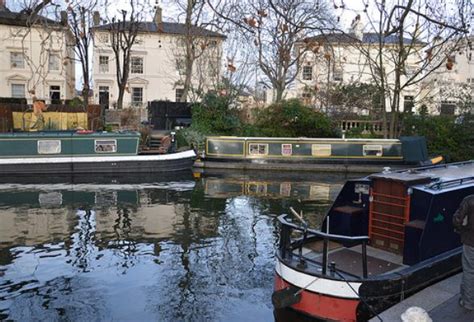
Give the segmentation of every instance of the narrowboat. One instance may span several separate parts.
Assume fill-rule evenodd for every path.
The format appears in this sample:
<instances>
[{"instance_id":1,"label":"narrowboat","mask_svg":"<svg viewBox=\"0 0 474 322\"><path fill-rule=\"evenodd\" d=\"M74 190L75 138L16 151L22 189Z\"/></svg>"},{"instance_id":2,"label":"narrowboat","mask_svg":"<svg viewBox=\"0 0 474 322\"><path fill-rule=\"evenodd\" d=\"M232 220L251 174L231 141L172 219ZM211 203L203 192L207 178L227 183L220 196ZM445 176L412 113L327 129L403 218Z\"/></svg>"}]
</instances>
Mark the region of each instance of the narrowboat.
<instances>
[{"instance_id":1,"label":"narrowboat","mask_svg":"<svg viewBox=\"0 0 474 322\"><path fill-rule=\"evenodd\" d=\"M127 132L59 131L57 132L17 132L0 134L0 176L42 174L52 175L71 174L85 174L148 173L190 169L196 155L193 150L174 153L140 155L139 150L140 133L136 132Z\"/></svg>"},{"instance_id":2,"label":"narrowboat","mask_svg":"<svg viewBox=\"0 0 474 322\"><path fill-rule=\"evenodd\" d=\"M403 167L430 164L425 137L402 137L398 139L354 139L336 138L332 139L310 138L279 138L245 137L206 137L205 148L201 161L196 163L195 166L207 168L273 169L286 170L300 170L347 171L375 172L380 171L386 166Z\"/></svg>"},{"instance_id":3,"label":"narrowboat","mask_svg":"<svg viewBox=\"0 0 474 322\"><path fill-rule=\"evenodd\" d=\"M293 216L282 215L278 218L281 226L275 273L275 291L272 297L275 308L289 308L318 319L345 321L365 321L420 290L461 270L461 249L460 236L453 230L452 217L463 198L474 193L474 161L459 163L424 167L408 170L386 171L363 178L347 181L328 212L319 230L309 228L304 218L292 209Z\"/></svg>"},{"instance_id":4,"label":"narrowboat","mask_svg":"<svg viewBox=\"0 0 474 322\"><path fill-rule=\"evenodd\" d=\"M256 197L268 199L289 199L329 206L336 197L347 177L335 174L331 175L318 173L314 173L291 171L280 171L276 177L274 172L259 171L234 172L227 170L212 169L205 171L201 179L204 190L205 196L211 198L228 198L242 196Z\"/></svg>"}]
</instances>

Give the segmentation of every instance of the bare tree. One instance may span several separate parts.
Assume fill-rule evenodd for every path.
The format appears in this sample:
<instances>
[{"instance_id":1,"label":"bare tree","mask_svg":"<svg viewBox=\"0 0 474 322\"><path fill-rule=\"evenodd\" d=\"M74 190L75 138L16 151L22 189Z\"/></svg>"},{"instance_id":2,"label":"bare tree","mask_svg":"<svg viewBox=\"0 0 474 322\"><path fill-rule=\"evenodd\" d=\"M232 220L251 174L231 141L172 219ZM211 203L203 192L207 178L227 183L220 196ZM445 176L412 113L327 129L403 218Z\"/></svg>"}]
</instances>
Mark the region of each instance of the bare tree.
<instances>
[{"instance_id":1,"label":"bare tree","mask_svg":"<svg viewBox=\"0 0 474 322\"><path fill-rule=\"evenodd\" d=\"M451 54L457 50L462 40L468 34L468 16L471 10L472 3L468 0L456 0L454 4L432 0L407 0L381 1L360 0L364 6L364 17L368 22L363 31L373 33L372 41L362 41L353 33L346 34L354 39L352 45L364 55L366 65L369 69L374 83L378 88L380 93L385 137L395 138L398 134L399 115L403 110L401 106L401 97L403 92L410 89L416 92L416 86L426 79L437 70L444 67L452 69ZM345 11L345 6L335 4L339 9Z\"/></svg>"},{"instance_id":2,"label":"bare tree","mask_svg":"<svg viewBox=\"0 0 474 322\"><path fill-rule=\"evenodd\" d=\"M181 82L183 87L183 91L180 99L183 103L189 99L193 100L202 97L203 92L208 88L211 82L215 82L220 72L220 58L221 60L220 44L224 37L218 33L210 30L221 31L223 25L221 20L217 19L215 15L206 4L206 1L188 0L181 1L178 0L174 1L181 12L178 16L179 21L183 15L185 31L183 35L177 38L177 46L178 50L173 54L177 57L176 64L182 78Z\"/></svg>"},{"instance_id":3,"label":"bare tree","mask_svg":"<svg viewBox=\"0 0 474 322\"><path fill-rule=\"evenodd\" d=\"M79 61L81 68L83 81L82 92L81 91L84 108L87 109L89 96L91 85L91 60L90 53L93 37L93 26L99 24L99 17L95 10L98 2L94 0L90 1L75 0L70 2L67 7L67 11L60 12L67 21L67 25L72 36L74 44L75 57L71 58L75 61Z\"/></svg>"},{"instance_id":4,"label":"bare tree","mask_svg":"<svg viewBox=\"0 0 474 322\"><path fill-rule=\"evenodd\" d=\"M297 44L302 42L317 29L322 30L333 21L332 20L326 1L285 0L262 0L241 2L237 1L220 1L213 3L209 0L211 6L215 12L219 13L220 17L229 21L251 41L247 46L255 48L255 54L260 69L275 89L275 100L280 101L283 97L287 86L293 82L300 71L301 66L298 62L307 49L303 47L298 49Z\"/></svg>"},{"instance_id":5,"label":"bare tree","mask_svg":"<svg viewBox=\"0 0 474 322\"><path fill-rule=\"evenodd\" d=\"M131 54L132 48L136 41L137 36L140 31L143 15L143 11L138 6L136 1L130 0L130 5L131 9L129 15L126 10L122 10L120 18L113 17L107 27L110 37L111 47L114 53L116 68L116 77L118 88L117 108L119 109L123 108L123 100L125 91L127 87L130 72Z\"/></svg>"}]
</instances>

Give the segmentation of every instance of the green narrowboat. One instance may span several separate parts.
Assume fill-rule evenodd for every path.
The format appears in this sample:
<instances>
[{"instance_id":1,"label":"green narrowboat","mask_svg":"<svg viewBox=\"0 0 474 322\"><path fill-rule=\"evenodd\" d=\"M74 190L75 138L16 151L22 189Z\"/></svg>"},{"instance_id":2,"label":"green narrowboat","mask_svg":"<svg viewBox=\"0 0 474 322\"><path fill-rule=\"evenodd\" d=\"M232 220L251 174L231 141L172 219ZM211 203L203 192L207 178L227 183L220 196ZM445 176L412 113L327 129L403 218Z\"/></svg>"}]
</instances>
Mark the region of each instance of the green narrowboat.
<instances>
[{"instance_id":1,"label":"green narrowboat","mask_svg":"<svg viewBox=\"0 0 474 322\"><path fill-rule=\"evenodd\" d=\"M122 133L104 132L103 133L86 131L70 132L56 131L58 132L30 132L4 133L0 134L0 158L48 158L52 156L59 157L70 157L106 155L126 156L137 155L140 135L138 132L126 132Z\"/></svg>"},{"instance_id":2,"label":"green narrowboat","mask_svg":"<svg viewBox=\"0 0 474 322\"><path fill-rule=\"evenodd\" d=\"M176 153L148 155L139 155L139 145L140 133L131 131L125 132L60 131L56 132L32 132L4 133L0 134L0 175L63 174L80 173L84 174L97 173L107 174L144 172L145 173L184 170L191 168L195 155L194 151L187 151Z\"/></svg>"},{"instance_id":3,"label":"green narrowboat","mask_svg":"<svg viewBox=\"0 0 474 322\"><path fill-rule=\"evenodd\" d=\"M353 170L370 171L374 169L378 169L382 166L401 166L425 164L429 163L426 142L424 137L402 137L398 139L356 139L334 138L276 138L254 137L207 137L201 165L205 167L225 167L251 169L277 169L294 170L323 169L335 171L348 170L347 167L353 165ZM299 165L295 168L296 162Z\"/></svg>"}]
</instances>

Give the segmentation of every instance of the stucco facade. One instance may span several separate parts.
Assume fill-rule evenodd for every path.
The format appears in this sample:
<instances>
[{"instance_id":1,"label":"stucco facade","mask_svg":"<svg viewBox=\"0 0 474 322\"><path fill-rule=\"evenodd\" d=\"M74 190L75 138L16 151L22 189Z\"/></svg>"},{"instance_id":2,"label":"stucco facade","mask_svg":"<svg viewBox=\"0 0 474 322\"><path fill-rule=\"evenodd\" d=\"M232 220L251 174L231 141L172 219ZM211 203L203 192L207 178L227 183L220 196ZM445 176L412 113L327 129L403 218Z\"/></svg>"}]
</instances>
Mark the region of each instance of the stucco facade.
<instances>
[{"instance_id":1,"label":"stucco facade","mask_svg":"<svg viewBox=\"0 0 474 322\"><path fill-rule=\"evenodd\" d=\"M180 94L184 84L185 74L184 70L185 52L183 29L183 24L169 23L143 22L141 28L131 52L130 74L123 101L123 107L144 107L148 101L159 100L179 101ZM116 62L114 53L111 47L110 31L104 26L94 29L93 75L94 87L94 102L111 109L115 107L118 95L118 87L116 79ZM226 37L204 29L200 29L202 36L194 36L194 42L199 44L199 57L195 60L193 69L192 90L188 96L188 100L194 100L193 91L198 90L206 91L213 88L219 80L222 49L222 43Z\"/></svg>"},{"instance_id":2,"label":"stucco facade","mask_svg":"<svg viewBox=\"0 0 474 322\"><path fill-rule=\"evenodd\" d=\"M469 111L474 112L474 36L460 40L460 44L455 44L460 48L452 54L449 58L442 56L432 63L437 64L441 63L441 67L430 75L424 80L420 98L420 102L426 106L428 112L432 114L457 114Z\"/></svg>"},{"instance_id":3,"label":"stucco facade","mask_svg":"<svg viewBox=\"0 0 474 322\"><path fill-rule=\"evenodd\" d=\"M359 36L352 34L330 34L328 35L315 37L311 40L310 49L308 50L308 44L301 44L298 49L305 51L300 60L299 72L295 80L293 95L298 97L316 106L325 106L326 102L325 91L328 86L354 84L375 84L375 79L378 75L371 60L378 59L379 51L376 34L364 34ZM407 59L404 74L401 78L401 84L405 82L407 77L411 77L415 71L421 67L419 62L424 44L420 43L412 43L407 39L407 44L411 47L410 54ZM382 52L383 56L385 72L385 78L389 88L393 87L395 78L395 70L393 55L398 48L388 39ZM402 91L400 99L400 106L403 111L405 100L413 101L420 91L420 85L416 84L407 87ZM354 106L351 112L364 114L369 111ZM387 97L386 102L388 111L390 101Z\"/></svg>"},{"instance_id":4,"label":"stucco facade","mask_svg":"<svg viewBox=\"0 0 474 322\"><path fill-rule=\"evenodd\" d=\"M34 96L49 103L53 100L63 100L73 98L75 93L75 76L74 61L69 58L74 56L73 48L69 46L70 40L67 29L59 23L43 18L35 20L25 15L12 12L0 4L0 97L9 97L26 98L30 103ZM35 22L28 25L27 20Z\"/></svg>"}]
</instances>

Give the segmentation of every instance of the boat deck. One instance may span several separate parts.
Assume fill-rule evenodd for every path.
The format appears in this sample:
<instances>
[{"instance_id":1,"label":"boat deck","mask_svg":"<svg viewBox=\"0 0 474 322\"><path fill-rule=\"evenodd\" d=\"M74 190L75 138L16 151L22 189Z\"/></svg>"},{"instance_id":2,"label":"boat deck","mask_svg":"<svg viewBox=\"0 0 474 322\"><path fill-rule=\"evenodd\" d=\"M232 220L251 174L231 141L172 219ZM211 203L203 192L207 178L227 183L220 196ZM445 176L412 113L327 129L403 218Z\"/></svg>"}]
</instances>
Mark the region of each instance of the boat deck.
<instances>
[{"instance_id":1,"label":"boat deck","mask_svg":"<svg viewBox=\"0 0 474 322\"><path fill-rule=\"evenodd\" d=\"M362 248L360 245L347 248L336 242L330 242L328 246L328 263L334 262L337 270L354 277L363 277L362 262ZM402 256L380 249L369 246L367 246L367 269L368 277L396 272L407 267L403 262ZM307 245L303 249L303 253L304 257L315 263L322 264L323 259L322 250L323 244L321 240Z\"/></svg>"},{"instance_id":2,"label":"boat deck","mask_svg":"<svg viewBox=\"0 0 474 322\"><path fill-rule=\"evenodd\" d=\"M375 178L379 177L388 178L395 180L402 181L422 179L426 178L437 179L440 181L446 181L460 179L465 178L469 176L474 176L474 161L465 162L456 164L448 164L443 166L424 168L426 169L412 169L405 171L394 172L388 173L383 173L372 175L371 177Z\"/></svg>"}]
</instances>

